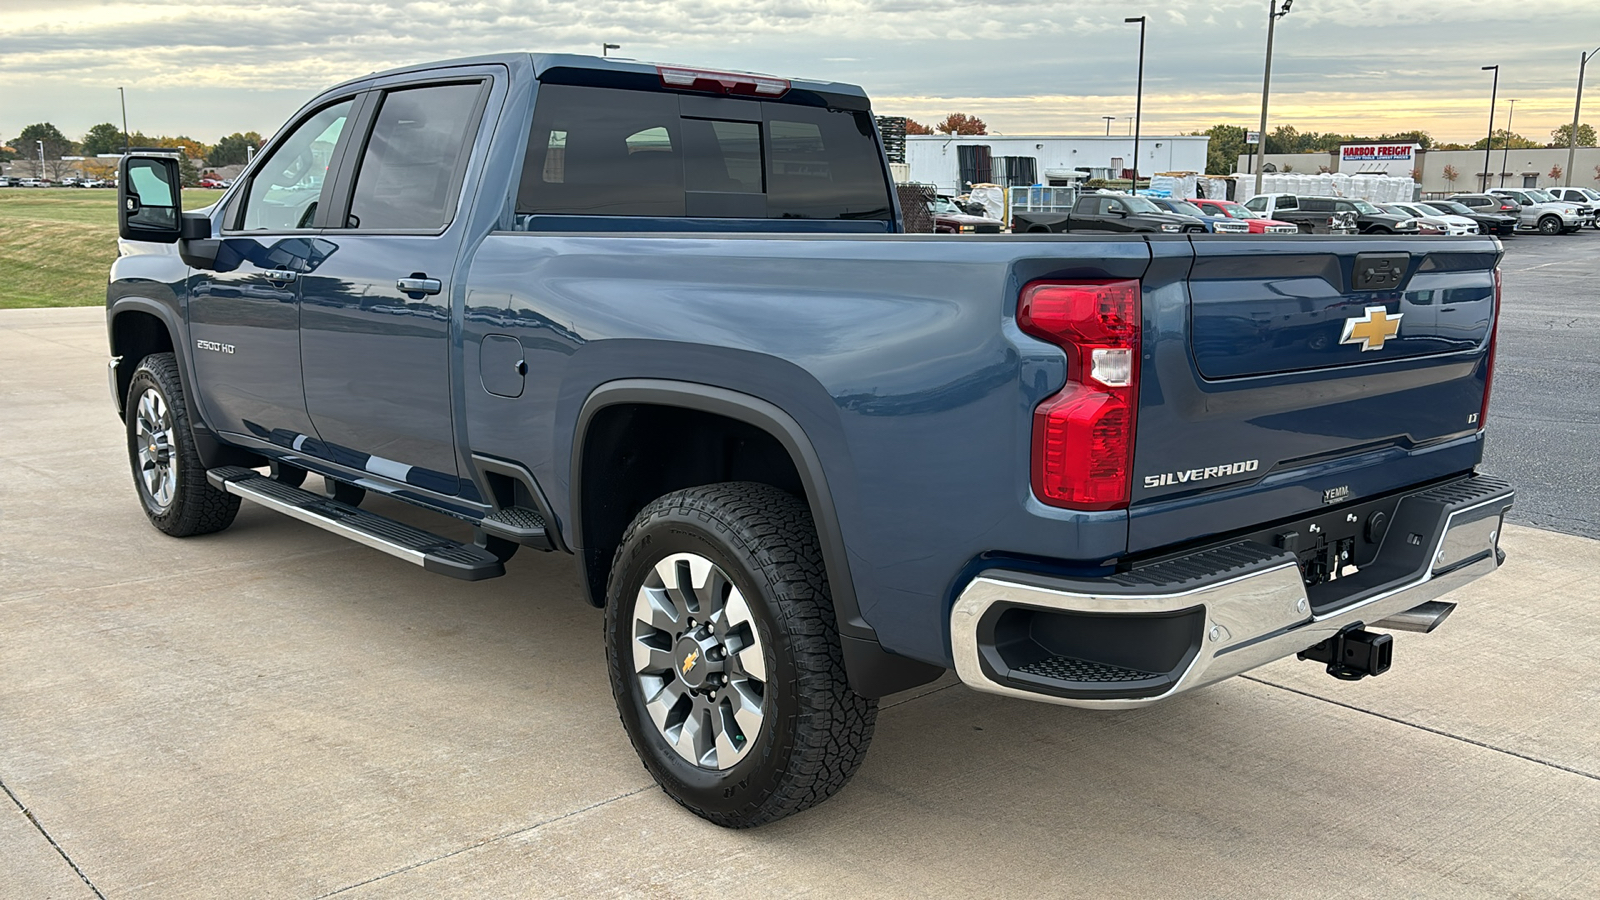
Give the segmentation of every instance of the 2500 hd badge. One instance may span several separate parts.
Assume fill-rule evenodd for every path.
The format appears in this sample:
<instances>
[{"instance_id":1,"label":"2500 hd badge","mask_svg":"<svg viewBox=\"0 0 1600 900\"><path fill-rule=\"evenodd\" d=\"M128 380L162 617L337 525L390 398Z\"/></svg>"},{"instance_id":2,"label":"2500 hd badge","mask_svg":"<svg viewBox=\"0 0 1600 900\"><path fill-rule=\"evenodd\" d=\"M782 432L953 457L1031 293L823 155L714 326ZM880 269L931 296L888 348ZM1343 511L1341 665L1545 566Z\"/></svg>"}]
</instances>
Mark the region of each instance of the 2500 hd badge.
<instances>
[{"instance_id":1,"label":"2500 hd badge","mask_svg":"<svg viewBox=\"0 0 1600 900\"><path fill-rule=\"evenodd\" d=\"M1147 489L1206 480L1219 477L1255 472L1259 467L1259 459L1254 459L1229 464L1145 476L1142 485Z\"/></svg>"}]
</instances>

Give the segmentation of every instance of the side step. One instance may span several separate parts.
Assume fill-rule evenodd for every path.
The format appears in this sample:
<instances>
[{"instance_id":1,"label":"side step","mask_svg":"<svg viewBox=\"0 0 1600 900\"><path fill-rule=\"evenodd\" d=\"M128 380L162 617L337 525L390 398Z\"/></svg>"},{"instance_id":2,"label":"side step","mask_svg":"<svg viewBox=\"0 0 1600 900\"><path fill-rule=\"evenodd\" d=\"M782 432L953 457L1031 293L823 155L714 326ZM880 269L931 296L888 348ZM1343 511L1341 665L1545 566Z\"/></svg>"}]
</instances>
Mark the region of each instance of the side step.
<instances>
[{"instance_id":1,"label":"side step","mask_svg":"<svg viewBox=\"0 0 1600 900\"><path fill-rule=\"evenodd\" d=\"M207 470L208 481L217 488L422 567L428 571L468 581L477 581L504 575L504 567L500 559L484 548L455 541L272 479L250 469L230 466Z\"/></svg>"}]
</instances>

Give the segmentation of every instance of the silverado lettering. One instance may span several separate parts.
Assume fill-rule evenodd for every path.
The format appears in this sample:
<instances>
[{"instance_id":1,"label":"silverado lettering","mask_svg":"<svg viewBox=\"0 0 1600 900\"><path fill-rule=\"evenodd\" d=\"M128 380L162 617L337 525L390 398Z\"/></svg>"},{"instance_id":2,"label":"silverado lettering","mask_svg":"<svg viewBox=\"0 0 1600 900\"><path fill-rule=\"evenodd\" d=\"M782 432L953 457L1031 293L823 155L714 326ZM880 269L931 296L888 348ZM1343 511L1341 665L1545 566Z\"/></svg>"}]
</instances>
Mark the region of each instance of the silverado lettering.
<instances>
[{"instance_id":1,"label":"silverado lettering","mask_svg":"<svg viewBox=\"0 0 1600 900\"><path fill-rule=\"evenodd\" d=\"M1248 460L1230 464L1185 470L1179 472L1145 476L1143 482L1146 489L1176 484L1180 484L1257 471L1260 460Z\"/></svg>"}]
</instances>

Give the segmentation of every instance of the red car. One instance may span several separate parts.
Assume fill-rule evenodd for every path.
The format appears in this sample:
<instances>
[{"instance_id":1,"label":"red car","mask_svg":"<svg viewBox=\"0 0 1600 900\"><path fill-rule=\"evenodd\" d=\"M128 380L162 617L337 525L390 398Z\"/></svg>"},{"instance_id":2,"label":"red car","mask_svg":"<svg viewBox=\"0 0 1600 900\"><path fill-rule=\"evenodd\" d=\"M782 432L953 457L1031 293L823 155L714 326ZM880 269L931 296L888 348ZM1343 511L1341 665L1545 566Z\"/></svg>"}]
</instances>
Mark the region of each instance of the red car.
<instances>
[{"instance_id":1,"label":"red car","mask_svg":"<svg viewBox=\"0 0 1600 900\"><path fill-rule=\"evenodd\" d=\"M225 187L225 183L221 181L209 178L203 178L198 183L198 187L209 189L219 189Z\"/></svg>"},{"instance_id":2,"label":"red car","mask_svg":"<svg viewBox=\"0 0 1600 900\"><path fill-rule=\"evenodd\" d=\"M1251 234L1299 234L1299 228L1294 224L1264 217L1241 204L1233 201L1200 198L1188 200L1208 214L1226 216L1230 218L1246 221L1249 225Z\"/></svg>"}]
</instances>

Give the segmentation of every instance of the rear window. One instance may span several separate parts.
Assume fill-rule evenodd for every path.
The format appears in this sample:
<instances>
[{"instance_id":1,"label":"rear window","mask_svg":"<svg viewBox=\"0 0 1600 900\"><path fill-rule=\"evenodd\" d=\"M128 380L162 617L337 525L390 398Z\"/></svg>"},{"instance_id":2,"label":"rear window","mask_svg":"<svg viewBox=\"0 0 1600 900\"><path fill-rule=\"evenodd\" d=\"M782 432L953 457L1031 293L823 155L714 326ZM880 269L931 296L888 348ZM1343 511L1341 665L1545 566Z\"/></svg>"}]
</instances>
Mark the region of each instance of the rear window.
<instances>
[{"instance_id":1,"label":"rear window","mask_svg":"<svg viewBox=\"0 0 1600 900\"><path fill-rule=\"evenodd\" d=\"M680 94L548 84L540 86L516 207L518 215L569 214L624 216L739 218L888 219L892 208L870 113L741 100L738 114L726 120L694 114L707 108L680 109Z\"/></svg>"}]
</instances>

